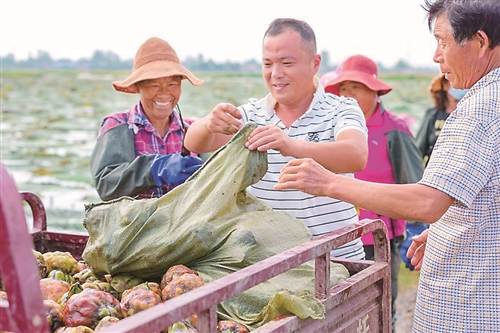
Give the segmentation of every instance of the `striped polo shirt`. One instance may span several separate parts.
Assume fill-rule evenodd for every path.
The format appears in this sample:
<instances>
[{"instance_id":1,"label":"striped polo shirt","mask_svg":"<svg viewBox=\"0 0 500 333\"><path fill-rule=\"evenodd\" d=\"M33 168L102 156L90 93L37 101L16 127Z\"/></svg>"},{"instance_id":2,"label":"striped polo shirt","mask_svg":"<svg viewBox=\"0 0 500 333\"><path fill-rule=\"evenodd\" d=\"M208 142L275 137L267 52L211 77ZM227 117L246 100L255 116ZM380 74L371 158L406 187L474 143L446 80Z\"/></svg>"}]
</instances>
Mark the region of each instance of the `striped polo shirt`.
<instances>
[{"instance_id":1,"label":"striped polo shirt","mask_svg":"<svg viewBox=\"0 0 500 333\"><path fill-rule=\"evenodd\" d=\"M437 141L422 179L419 183L439 190L454 198L454 202L440 220L431 225L421 272L416 304L413 332L468 332L500 332L500 68L497 68L475 83L447 119Z\"/></svg>"},{"instance_id":2,"label":"striped polo shirt","mask_svg":"<svg viewBox=\"0 0 500 333\"><path fill-rule=\"evenodd\" d=\"M364 117L356 101L352 99L341 97L325 92L316 77L315 81L316 91L308 110L288 128L282 122L276 114L274 108L276 101L270 94L260 100L250 99L247 104L241 105L239 108L243 115L243 122L253 122L261 126L273 125L280 127L291 139L312 142L334 142L341 131L348 129L355 129L367 134L367 130ZM318 237L352 224L359 220L354 206L348 203L327 197L317 197L298 191L277 191L272 187L277 183L280 171L293 157L285 157L275 150L268 150L268 170L262 179L257 183L251 186L250 192L276 210L284 211L300 220L307 225L314 237ZM364 259L364 252L361 241L358 239L330 252L332 256L347 258ZM353 177L353 174L345 174L346 177Z\"/></svg>"}]
</instances>

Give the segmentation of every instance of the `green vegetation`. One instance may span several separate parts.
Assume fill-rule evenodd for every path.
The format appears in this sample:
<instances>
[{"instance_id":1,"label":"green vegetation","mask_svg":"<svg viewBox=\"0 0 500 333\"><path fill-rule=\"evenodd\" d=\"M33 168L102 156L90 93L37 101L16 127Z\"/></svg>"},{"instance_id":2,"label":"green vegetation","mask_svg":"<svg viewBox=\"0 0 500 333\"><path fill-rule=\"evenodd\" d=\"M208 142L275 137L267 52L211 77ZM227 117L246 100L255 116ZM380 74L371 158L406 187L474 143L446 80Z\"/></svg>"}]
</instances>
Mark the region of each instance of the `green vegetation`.
<instances>
[{"instance_id":1,"label":"green vegetation","mask_svg":"<svg viewBox=\"0 0 500 333\"><path fill-rule=\"evenodd\" d=\"M129 75L129 71L23 70L3 70L1 74L1 90L0 95L1 109L0 146L2 153L2 162L13 175L19 189L23 191L31 191L42 197L50 217L49 226L58 225L80 230L85 204L99 200L92 184L88 161L103 117L111 112L127 110L137 102L138 95L116 92L110 83L115 80L122 80ZM261 98L268 92L260 73L248 73L200 72L195 74L206 81L202 86L194 87L185 80L180 104L184 117L198 118L208 114L218 102L228 102L238 105L245 103L250 97ZM392 92L382 98L386 108L397 113L405 113L415 118L418 122L412 127L414 131L426 108L430 106L431 101L426 89L433 74L397 74L385 73L381 78L394 87Z\"/></svg>"},{"instance_id":2,"label":"green vegetation","mask_svg":"<svg viewBox=\"0 0 500 333\"><path fill-rule=\"evenodd\" d=\"M398 277L399 278L398 283L398 290L402 291L407 290L414 290L416 287L417 289L420 273L419 271L411 271L406 268L405 267L403 262Z\"/></svg>"}]
</instances>

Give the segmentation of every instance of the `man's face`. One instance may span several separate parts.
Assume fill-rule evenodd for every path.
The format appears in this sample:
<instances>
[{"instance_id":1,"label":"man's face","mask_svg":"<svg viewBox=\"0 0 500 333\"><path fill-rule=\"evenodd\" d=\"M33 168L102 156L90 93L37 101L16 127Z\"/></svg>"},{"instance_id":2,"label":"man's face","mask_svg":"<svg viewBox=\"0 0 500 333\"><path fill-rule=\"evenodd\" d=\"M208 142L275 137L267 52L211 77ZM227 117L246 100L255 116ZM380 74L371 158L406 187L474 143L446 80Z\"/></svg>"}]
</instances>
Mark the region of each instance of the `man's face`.
<instances>
[{"instance_id":1,"label":"man's face","mask_svg":"<svg viewBox=\"0 0 500 333\"><path fill-rule=\"evenodd\" d=\"M437 45L433 60L440 64L440 70L450 82L452 87L459 89L469 89L473 84L479 80L484 73L480 69L484 69L482 64L484 60L481 56L480 51L480 42L476 39L468 40L462 45L457 44L451 33L451 26L446 14L442 14L436 20L434 28L434 35L437 41Z\"/></svg>"},{"instance_id":2,"label":"man's face","mask_svg":"<svg viewBox=\"0 0 500 333\"><path fill-rule=\"evenodd\" d=\"M303 43L301 37L298 33L291 31L286 31L278 35L265 38L263 44L262 74L268 88L271 93L280 105L291 106L302 103L306 100L310 102L315 91L313 84L314 76L319 69L321 56L312 54L307 44Z\"/></svg>"}]
</instances>

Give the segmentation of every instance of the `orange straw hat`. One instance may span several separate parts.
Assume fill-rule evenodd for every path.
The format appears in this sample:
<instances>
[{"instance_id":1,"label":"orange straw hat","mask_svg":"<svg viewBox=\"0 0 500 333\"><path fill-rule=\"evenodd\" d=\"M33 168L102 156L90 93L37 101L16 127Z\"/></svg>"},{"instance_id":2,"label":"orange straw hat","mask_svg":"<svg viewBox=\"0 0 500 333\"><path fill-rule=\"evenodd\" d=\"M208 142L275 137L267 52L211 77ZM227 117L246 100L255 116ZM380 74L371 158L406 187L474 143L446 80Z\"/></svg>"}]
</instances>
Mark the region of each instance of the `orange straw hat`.
<instances>
[{"instance_id":1,"label":"orange straw hat","mask_svg":"<svg viewBox=\"0 0 500 333\"><path fill-rule=\"evenodd\" d=\"M386 84L378 79L378 67L376 63L369 58L362 55L355 55L346 59L342 64L341 70L338 76L328 83L325 87L325 91L338 95L340 92L340 83L347 81L352 81L359 82L365 85L370 89L378 92L378 95L382 95L386 94L392 90L392 87Z\"/></svg>"},{"instance_id":2,"label":"orange straw hat","mask_svg":"<svg viewBox=\"0 0 500 333\"><path fill-rule=\"evenodd\" d=\"M133 71L131 75L123 81L115 81L112 83L115 90L128 93L138 93L135 83L145 80L179 75L189 80L194 86L201 85L204 81L198 78L186 68L182 66L174 49L165 41L156 37L152 37L141 45L136 54L134 61Z\"/></svg>"},{"instance_id":3,"label":"orange straw hat","mask_svg":"<svg viewBox=\"0 0 500 333\"><path fill-rule=\"evenodd\" d=\"M448 90L450 86L447 82L448 81L445 76L444 74L437 74L432 80L428 88L429 92L433 93L441 91L448 91Z\"/></svg>"}]
</instances>

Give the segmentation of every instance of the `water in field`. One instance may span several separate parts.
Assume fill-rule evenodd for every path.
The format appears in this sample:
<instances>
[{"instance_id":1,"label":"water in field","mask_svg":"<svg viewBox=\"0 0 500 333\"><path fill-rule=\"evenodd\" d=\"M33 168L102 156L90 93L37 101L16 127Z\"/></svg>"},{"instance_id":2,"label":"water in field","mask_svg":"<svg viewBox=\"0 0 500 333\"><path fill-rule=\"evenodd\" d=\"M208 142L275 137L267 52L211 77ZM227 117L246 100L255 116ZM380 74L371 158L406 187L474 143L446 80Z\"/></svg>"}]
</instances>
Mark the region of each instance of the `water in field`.
<instances>
[{"instance_id":1,"label":"water in field","mask_svg":"<svg viewBox=\"0 0 500 333\"><path fill-rule=\"evenodd\" d=\"M2 71L0 99L1 104L0 135L1 160L13 177L20 191L30 191L40 196L46 208L49 228L54 230L85 231L82 224L85 204L100 201L93 187L89 169L89 159L102 118L111 112L127 110L137 102L138 95L120 93L113 90L110 82L124 79L129 73L114 72L110 73L98 72L87 73L69 72L10 72ZM184 80L180 106L185 117L201 117L210 112L214 105L220 102L228 102L238 105L246 102L249 97L261 98L268 92L260 75L198 73L197 76L205 80L205 85L194 87ZM387 109L412 116L417 122L411 127L415 131L424 112L431 102L426 89L432 75L386 75L383 79L395 89L382 99Z\"/></svg>"}]
</instances>

